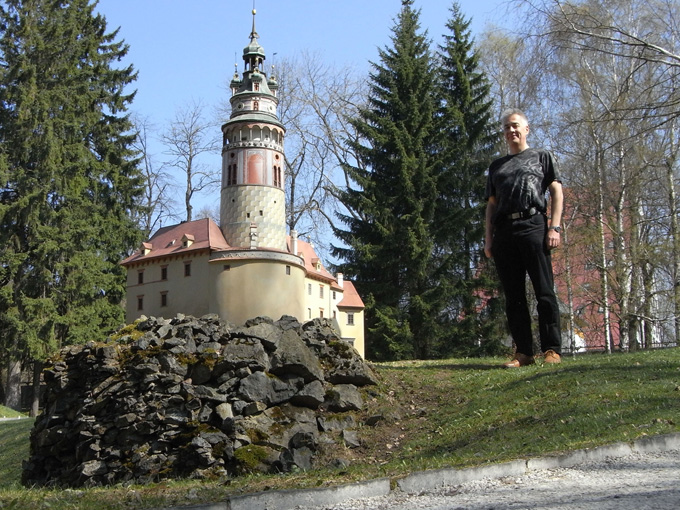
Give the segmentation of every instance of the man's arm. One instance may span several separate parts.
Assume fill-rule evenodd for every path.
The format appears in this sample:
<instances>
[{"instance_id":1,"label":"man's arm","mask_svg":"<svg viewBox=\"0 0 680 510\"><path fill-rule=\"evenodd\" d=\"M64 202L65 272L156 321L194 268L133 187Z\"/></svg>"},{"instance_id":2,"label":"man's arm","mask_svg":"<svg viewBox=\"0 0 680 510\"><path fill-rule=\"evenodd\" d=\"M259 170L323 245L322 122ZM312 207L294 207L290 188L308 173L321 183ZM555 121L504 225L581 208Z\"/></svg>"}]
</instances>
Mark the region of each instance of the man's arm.
<instances>
[{"instance_id":1,"label":"man's arm","mask_svg":"<svg viewBox=\"0 0 680 510\"><path fill-rule=\"evenodd\" d=\"M488 200L486 209L485 222L485 244L484 251L487 258L492 258L493 231L494 233L493 220L497 207L497 201L495 196L491 196Z\"/></svg>"},{"instance_id":2,"label":"man's arm","mask_svg":"<svg viewBox=\"0 0 680 510\"><path fill-rule=\"evenodd\" d=\"M561 227L561 221L563 210L563 191L561 183L558 181L553 181L548 188L551 200L551 216L550 227ZM548 248L553 249L559 247L561 243L561 235L553 229L549 229L546 242L547 242Z\"/></svg>"}]
</instances>

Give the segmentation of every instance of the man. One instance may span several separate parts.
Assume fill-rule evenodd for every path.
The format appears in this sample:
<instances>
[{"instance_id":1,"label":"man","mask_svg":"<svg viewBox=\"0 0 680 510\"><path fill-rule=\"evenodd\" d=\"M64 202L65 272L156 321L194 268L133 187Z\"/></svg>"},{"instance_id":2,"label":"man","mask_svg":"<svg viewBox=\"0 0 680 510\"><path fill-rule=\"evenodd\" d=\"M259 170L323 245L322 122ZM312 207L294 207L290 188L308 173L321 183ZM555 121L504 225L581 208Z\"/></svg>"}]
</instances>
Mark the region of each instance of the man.
<instances>
[{"instance_id":1,"label":"man","mask_svg":"<svg viewBox=\"0 0 680 510\"><path fill-rule=\"evenodd\" d=\"M533 340L531 328L531 317L526 297L525 281L528 273L536 295L541 349L546 363L560 363L561 341L560 313L554 289L550 250L557 248L561 241L560 231L563 203L563 196L560 177L552 156L548 151L530 148L527 142L529 126L525 113L513 108L503 113L501 123L508 149L508 155L493 161L489 168L487 190L485 255L494 259L506 299L506 313L510 330L516 349L513 359L503 365L509 369L534 364ZM550 226L548 226L546 190L550 195Z\"/></svg>"}]
</instances>

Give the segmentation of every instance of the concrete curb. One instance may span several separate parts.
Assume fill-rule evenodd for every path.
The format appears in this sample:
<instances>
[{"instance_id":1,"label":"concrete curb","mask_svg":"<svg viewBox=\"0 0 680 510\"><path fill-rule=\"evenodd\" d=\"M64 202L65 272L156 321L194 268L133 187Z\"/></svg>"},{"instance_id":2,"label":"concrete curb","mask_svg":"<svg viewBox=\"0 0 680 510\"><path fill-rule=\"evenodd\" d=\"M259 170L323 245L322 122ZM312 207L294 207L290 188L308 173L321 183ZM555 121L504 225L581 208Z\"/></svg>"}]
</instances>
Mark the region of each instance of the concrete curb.
<instances>
[{"instance_id":1,"label":"concrete curb","mask_svg":"<svg viewBox=\"0 0 680 510\"><path fill-rule=\"evenodd\" d=\"M180 507L184 510L293 510L299 506L318 506L339 504L349 499L355 499L382 496L389 494L391 490L398 490L412 495L434 490L446 486L455 486L466 482L488 478L500 478L508 476L520 476L532 471L574 466L587 462L624 457L637 453L647 453L680 449L680 433L643 438L630 443L617 443L610 445L573 451L562 455L525 459L503 463L463 469L450 468L431 470L410 474L396 480L396 488L392 489L391 480L386 478L328 488L276 491L268 491L238 496L231 496L225 502L186 507Z\"/></svg>"},{"instance_id":2,"label":"concrete curb","mask_svg":"<svg viewBox=\"0 0 680 510\"><path fill-rule=\"evenodd\" d=\"M520 460L515 461L472 468L460 469L447 468L435 470L430 470L411 474L397 480L397 486L403 492L409 494L416 494L431 491L446 486L455 486L467 482L487 478L497 478L507 476L518 476L526 473L526 461Z\"/></svg>"},{"instance_id":3,"label":"concrete curb","mask_svg":"<svg viewBox=\"0 0 680 510\"><path fill-rule=\"evenodd\" d=\"M344 485L336 487L316 489L261 492L256 494L232 497L227 501L226 510L250 510L257 509L276 510L293 509L301 505L332 505L350 499L375 497L387 495L390 491L390 479L385 478L377 480Z\"/></svg>"}]
</instances>

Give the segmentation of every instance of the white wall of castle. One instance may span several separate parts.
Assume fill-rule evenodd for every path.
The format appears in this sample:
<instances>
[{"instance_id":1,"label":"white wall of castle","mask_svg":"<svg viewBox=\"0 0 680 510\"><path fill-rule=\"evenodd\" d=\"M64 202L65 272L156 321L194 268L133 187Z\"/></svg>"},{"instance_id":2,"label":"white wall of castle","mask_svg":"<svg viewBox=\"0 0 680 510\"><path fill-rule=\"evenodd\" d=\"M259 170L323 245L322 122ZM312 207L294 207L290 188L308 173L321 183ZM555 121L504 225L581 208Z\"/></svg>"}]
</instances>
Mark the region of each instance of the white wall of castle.
<instances>
[{"instance_id":1,"label":"white wall of castle","mask_svg":"<svg viewBox=\"0 0 680 510\"><path fill-rule=\"evenodd\" d=\"M208 292L193 292L188 289L207 289L211 287L210 281L209 254L178 257L153 261L130 268L127 273L127 287L126 320L129 324L142 315L161 317L173 316L180 311L185 314L200 317L210 312L210 297ZM140 271L142 276L140 281Z\"/></svg>"},{"instance_id":2,"label":"white wall of castle","mask_svg":"<svg viewBox=\"0 0 680 510\"><path fill-rule=\"evenodd\" d=\"M285 315L291 315L301 320L304 303L304 296L303 292L305 275L304 269L299 258L283 253L242 250L238 252L216 253L210 263L212 284L210 288L213 293L211 297L211 313L217 313L221 317L235 324L243 324L246 320L259 316L266 316L276 320Z\"/></svg>"}]
</instances>

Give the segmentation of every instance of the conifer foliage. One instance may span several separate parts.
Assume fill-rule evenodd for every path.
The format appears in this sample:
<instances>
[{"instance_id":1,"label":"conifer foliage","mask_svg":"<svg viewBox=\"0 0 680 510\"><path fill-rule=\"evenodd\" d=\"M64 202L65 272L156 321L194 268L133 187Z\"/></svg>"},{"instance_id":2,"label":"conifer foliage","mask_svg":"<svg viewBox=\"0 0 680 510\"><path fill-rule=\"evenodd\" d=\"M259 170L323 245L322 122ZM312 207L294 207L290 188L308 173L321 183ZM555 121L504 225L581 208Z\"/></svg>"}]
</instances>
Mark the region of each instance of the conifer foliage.
<instances>
[{"instance_id":1,"label":"conifer foliage","mask_svg":"<svg viewBox=\"0 0 680 510\"><path fill-rule=\"evenodd\" d=\"M357 186L346 191L341 199L351 213L339 215L348 230L336 229L335 233L348 247L334 247L334 254L346 260L342 270L354 278L367 304L366 321L368 356L374 359L395 359L426 355L431 332L433 291L430 264L433 246L430 229L434 216L437 188L434 173L433 141L434 115L433 75L428 41L419 31L419 13L412 8L412 1L405 0L393 30L393 48L379 50L381 64L373 64L372 81L368 105L353 122L362 140L354 147L359 159L357 166L346 170Z\"/></svg>"},{"instance_id":2,"label":"conifer foliage","mask_svg":"<svg viewBox=\"0 0 680 510\"><path fill-rule=\"evenodd\" d=\"M40 360L61 345L85 342L119 325L123 320L124 274L118 262L139 241L135 218L143 185L130 147L134 137L126 110L134 95L124 90L136 77L132 68L119 65L128 47L115 39L116 33L107 33L105 20L87 0L6 0L0 6L0 339L5 356L14 360Z\"/></svg>"},{"instance_id":3,"label":"conifer foliage","mask_svg":"<svg viewBox=\"0 0 680 510\"><path fill-rule=\"evenodd\" d=\"M348 212L338 214L345 228L335 228L335 234L346 246L334 246L333 253L344 261L339 268L354 280L366 303L366 335L367 357L377 360L435 357L453 352L456 344L476 345L481 331L479 321L462 326L467 319L474 317L477 298L475 287L483 227L484 174L489 162L494 139L488 125L491 105L487 99L488 87L479 71L466 24L456 3L448 27L452 32L437 59L432 55L426 33L420 32L419 11L413 9L413 0L402 0L402 8L393 26L392 47L379 51L380 63L373 65L367 107L352 121L361 141L350 144L357 155L357 165L345 169L353 184L340 197Z\"/></svg>"},{"instance_id":4,"label":"conifer foliage","mask_svg":"<svg viewBox=\"0 0 680 510\"><path fill-rule=\"evenodd\" d=\"M485 263L480 243L484 233L484 220L486 171L494 155L498 138L493 125L489 83L479 68L479 60L469 28L470 22L463 14L458 3L453 2L443 43L437 52L438 70L438 121L440 166L438 176L437 220L433 228L436 250L435 257L446 275L440 289L447 302L448 324L444 341L437 349L439 354L470 353L473 346L485 343L484 349L487 353L494 350L498 333L493 331L502 321L499 308L487 300L483 306L479 306L484 294L496 287L495 278L489 278L489 265Z\"/></svg>"}]
</instances>

